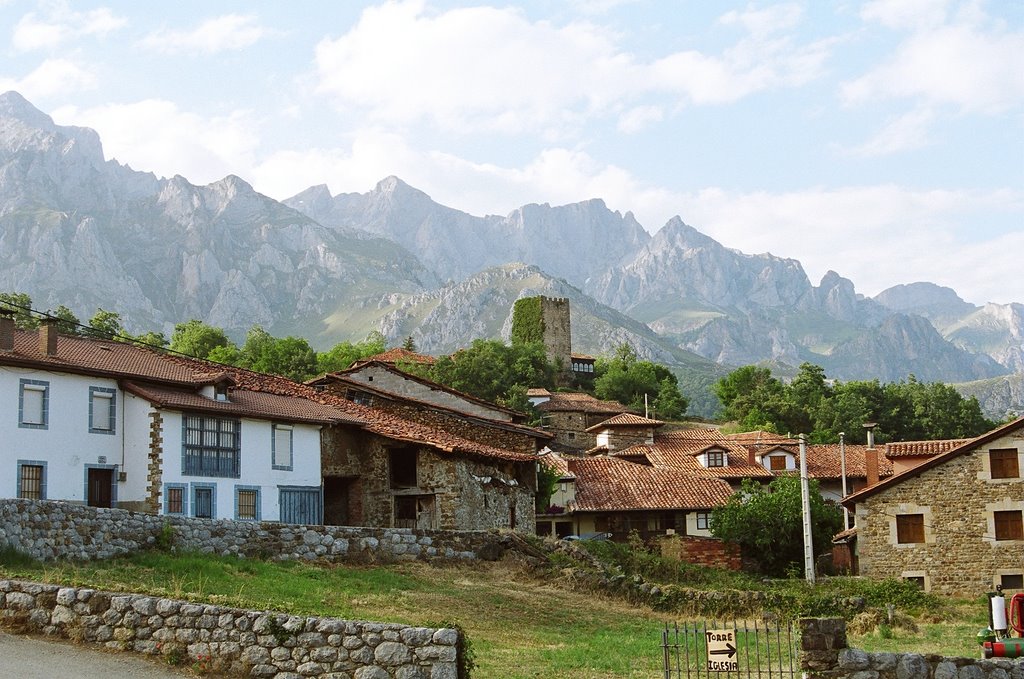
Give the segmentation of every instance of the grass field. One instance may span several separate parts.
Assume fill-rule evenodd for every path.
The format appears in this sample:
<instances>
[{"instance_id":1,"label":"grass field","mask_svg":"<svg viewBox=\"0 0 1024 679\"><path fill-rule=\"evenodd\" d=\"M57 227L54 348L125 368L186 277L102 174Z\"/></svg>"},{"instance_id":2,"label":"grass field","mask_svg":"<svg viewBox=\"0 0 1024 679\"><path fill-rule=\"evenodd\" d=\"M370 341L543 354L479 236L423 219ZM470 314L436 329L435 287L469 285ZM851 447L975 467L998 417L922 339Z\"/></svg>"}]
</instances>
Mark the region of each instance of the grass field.
<instances>
[{"instance_id":1,"label":"grass field","mask_svg":"<svg viewBox=\"0 0 1024 679\"><path fill-rule=\"evenodd\" d=\"M237 607L274 610L291 613L433 626L456 621L466 630L476 656L476 679L563 677L590 679L661 676L661 631L664 623L680 616L631 605L615 597L571 590L545 573L511 560L488 564L436 566L419 562L384 566L327 566L151 552L99 563L42 565L9 553L0 555L0 576L113 590L137 592ZM920 624L920 631L911 633L897 626L885 626L861 635L851 634L851 645L868 650L932 652L950 655L978 656L972 635L984 624L984 605L945 603L941 612L927 612L932 622Z\"/></svg>"}]
</instances>

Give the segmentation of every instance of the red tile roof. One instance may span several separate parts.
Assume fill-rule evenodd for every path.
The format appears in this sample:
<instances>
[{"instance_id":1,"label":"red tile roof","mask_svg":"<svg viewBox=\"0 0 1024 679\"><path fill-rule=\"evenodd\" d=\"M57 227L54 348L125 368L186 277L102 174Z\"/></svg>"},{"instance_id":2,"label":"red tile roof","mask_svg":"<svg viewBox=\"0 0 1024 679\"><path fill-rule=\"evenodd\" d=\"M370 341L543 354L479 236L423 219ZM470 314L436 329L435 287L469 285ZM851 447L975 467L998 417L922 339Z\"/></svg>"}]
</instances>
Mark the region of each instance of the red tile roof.
<instances>
[{"instance_id":1,"label":"red tile roof","mask_svg":"<svg viewBox=\"0 0 1024 679\"><path fill-rule=\"evenodd\" d=\"M670 469L649 467L607 457L568 459L568 467L576 477L576 502L570 504L569 509L583 512L608 511L695 509L708 509L724 504L732 494L731 488L724 481L714 478L695 476Z\"/></svg>"},{"instance_id":2,"label":"red tile roof","mask_svg":"<svg viewBox=\"0 0 1024 679\"><path fill-rule=\"evenodd\" d=\"M764 446L787 445L798 445L798 440L778 434L761 430L728 434L725 436L730 440L740 443L745 446Z\"/></svg>"},{"instance_id":3,"label":"red tile roof","mask_svg":"<svg viewBox=\"0 0 1024 679\"><path fill-rule=\"evenodd\" d=\"M940 454L966 443L972 439L954 439L950 440L916 441L886 443L885 456L889 458L934 456Z\"/></svg>"},{"instance_id":4,"label":"red tile roof","mask_svg":"<svg viewBox=\"0 0 1024 679\"><path fill-rule=\"evenodd\" d=\"M582 392L552 392L549 400L538 405L537 409L544 412L580 412L598 414L607 414L611 415L628 412L628 408L618 402L601 400Z\"/></svg>"},{"instance_id":5,"label":"red tile roof","mask_svg":"<svg viewBox=\"0 0 1024 679\"><path fill-rule=\"evenodd\" d=\"M716 429L688 429L662 434L655 434L654 444L643 444L630 447L613 455L623 457L642 455L654 466L673 469L697 475L724 478L762 477L773 477L772 473L759 464L751 465L748 460L748 454L745 448L734 442L729 440ZM710 449L724 450L727 460L726 466L704 468L696 458L700 454Z\"/></svg>"},{"instance_id":6,"label":"red tile roof","mask_svg":"<svg viewBox=\"0 0 1024 679\"><path fill-rule=\"evenodd\" d=\"M141 384L123 380L122 386L125 390L142 398L159 407L225 415L292 422L302 422L322 424L344 423L362 426L364 421L335 408L302 398L244 390L231 390L227 401L211 399L191 390L152 384Z\"/></svg>"},{"instance_id":7,"label":"red tile roof","mask_svg":"<svg viewBox=\"0 0 1024 679\"><path fill-rule=\"evenodd\" d=\"M816 444L807 446L807 460L808 474L809 478L828 479L840 479L842 467L840 444ZM866 462L867 446L846 444L845 449L847 478L867 478ZM892 462L885 457L882 450L876 446L875 450L878 456L880 479L892 476L894 469Z\"/></svg>"},{"instance_id":8,"label":"red tile roof","mask_svg":"<svg viewBox=\"0 0 1024 679\"><path fill-rule=\"evenodd\" d=\"M557 453L551 452L538 457L538 463L552 468L558 472L562 478L574 478L575 475L569 470L569 464L567 458Z\"/></svg>"},{"instance_id":9,"label":"red tile roof","mask_svg":"<svg viewBox=\"0 0 1024 679\"><path fill-rule=\"evenodd\" d=\"M621 413L586 429L587 432L598 431L610 428L621 427L660 427L666 424L662 421L651 419L631 413Z\"/></svg>"}]
</instances>

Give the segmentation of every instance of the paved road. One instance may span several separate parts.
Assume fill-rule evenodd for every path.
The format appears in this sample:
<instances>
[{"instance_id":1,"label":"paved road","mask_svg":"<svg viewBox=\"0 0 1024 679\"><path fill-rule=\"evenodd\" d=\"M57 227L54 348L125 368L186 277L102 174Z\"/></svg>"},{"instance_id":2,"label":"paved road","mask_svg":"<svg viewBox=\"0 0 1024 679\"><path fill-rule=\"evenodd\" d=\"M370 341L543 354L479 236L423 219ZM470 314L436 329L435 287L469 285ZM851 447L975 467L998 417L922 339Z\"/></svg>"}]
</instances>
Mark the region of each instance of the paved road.
<instances>
[{"instance_id":1,"label":"paved road","mask_svg":"<svg viewBox=\"0 0 1024 679\"><path fill-rule=\"evenodd\" d=\"M67 642L10 635L0 632L0 679L181 679L190 675L185 671L160 664L158 660L144 658L133 654L106 652L94 646L76 645Z\"/></svg>"}]
</instances>

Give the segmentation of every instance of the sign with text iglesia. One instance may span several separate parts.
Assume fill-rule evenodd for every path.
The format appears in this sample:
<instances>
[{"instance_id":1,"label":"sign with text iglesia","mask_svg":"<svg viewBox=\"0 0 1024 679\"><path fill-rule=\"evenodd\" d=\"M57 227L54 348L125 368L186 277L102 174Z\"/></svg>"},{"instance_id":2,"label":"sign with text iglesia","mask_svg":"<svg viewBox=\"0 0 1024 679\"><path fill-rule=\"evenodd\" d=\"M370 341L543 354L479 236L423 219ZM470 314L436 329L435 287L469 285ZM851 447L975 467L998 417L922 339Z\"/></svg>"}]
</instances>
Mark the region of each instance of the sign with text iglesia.
<instances>
[{"instance_id":1,"label":"sign with text iglesia","mask_svg":"<svg viewBox=\"0 0 1024 679\"><path fill-rule=\"evenodd\" d=\"M707 672L739 672L735 633L735 629L729 630L705 630L707 657Z\"/></svg>"}]
</instances>

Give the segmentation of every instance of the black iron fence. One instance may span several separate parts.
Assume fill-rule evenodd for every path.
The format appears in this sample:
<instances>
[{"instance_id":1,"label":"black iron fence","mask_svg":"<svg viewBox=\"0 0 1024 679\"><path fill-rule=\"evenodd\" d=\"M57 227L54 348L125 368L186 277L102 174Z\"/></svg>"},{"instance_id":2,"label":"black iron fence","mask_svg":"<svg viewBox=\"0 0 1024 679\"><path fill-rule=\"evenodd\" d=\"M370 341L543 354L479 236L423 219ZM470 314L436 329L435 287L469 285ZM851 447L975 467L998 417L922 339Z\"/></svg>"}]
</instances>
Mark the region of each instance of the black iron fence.
<instances>
[{"instance_id":1,"label":"black iron fence","mask_svg":"<svg viewBox=\"0 0 1024 679\"><path fill-rule=\"evenodd\" d=\"M795 679L800 673L798 638L791 623L771 623L756 621L666 623L662 641L665 679L754 679Z\"/></svg>"}]
</instances>

